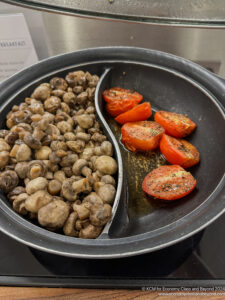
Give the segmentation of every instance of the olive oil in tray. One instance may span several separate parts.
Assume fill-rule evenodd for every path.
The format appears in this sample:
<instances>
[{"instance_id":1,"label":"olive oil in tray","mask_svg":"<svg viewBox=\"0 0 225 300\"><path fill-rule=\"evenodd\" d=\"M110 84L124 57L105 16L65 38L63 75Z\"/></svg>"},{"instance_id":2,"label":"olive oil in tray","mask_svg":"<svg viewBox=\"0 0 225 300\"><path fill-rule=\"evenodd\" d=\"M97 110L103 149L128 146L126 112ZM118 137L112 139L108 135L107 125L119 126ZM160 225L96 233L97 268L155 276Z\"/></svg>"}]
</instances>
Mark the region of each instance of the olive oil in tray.
<instances>
[{"instance_id":1,"label":"olive oil in tray","mask_svg":"<svg viewBox=\"0 0 225 300\"><path fill-rule=\"evenodd\" d=\"M160 207L166 206L167 204L160 201L156 201L150 198L143 192L142 188L142 184L143 180L147 173L160 166L166 164L166 161L158 150L150 152L138 153L134 154L126 149L120 140L121 136L121 126L111 117L107 114L105 114L105 118L117 140L120 148L123 161L124 172L127 180L128 188L128 197L129 217L138 217L146 215L150 213L154 210Z\"/></svg>"}]
</instances>

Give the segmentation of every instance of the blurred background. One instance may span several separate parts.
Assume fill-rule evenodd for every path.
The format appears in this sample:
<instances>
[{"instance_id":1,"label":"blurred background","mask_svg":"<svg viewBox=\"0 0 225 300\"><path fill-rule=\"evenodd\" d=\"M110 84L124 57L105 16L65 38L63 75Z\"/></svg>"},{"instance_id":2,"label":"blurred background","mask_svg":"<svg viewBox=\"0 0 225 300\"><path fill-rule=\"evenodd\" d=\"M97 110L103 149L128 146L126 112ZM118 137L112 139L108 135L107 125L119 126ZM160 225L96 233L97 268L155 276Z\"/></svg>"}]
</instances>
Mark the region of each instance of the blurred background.
<instances>
[{"instance_id":1,"label":"blurred background","mask_svg":"<svg viewBox=\"0 0 225 300\"><path fill-rule=\"evenodd\" d=\"M49 13L15 6L0 2L0 14L23 13L27 22L37 54L40 60L50 56L90 47L120 45L134 46L160 50L184 57L200 64L225 78L225 30L212 28L194 28L154 25L130 23L119 21L110 21L84 18L53 13Z\"/></svg>"}]
</instances>

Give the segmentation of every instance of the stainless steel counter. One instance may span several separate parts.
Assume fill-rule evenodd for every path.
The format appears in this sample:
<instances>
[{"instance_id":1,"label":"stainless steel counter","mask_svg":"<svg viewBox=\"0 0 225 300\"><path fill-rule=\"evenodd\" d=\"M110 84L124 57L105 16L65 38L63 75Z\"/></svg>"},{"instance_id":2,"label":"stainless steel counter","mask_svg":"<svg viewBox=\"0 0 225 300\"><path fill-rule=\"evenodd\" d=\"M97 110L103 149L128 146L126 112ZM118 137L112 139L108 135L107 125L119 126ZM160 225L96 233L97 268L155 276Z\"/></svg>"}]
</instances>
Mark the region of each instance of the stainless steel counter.
<instances>
[{"instance_id":1,"label":"stainless steel counter","mask_svg":"<svg viewBox=\"0 0 225 300\"><path fill-rule=\"evenodd\" d=\"M225 11L224 0L143 0L96 0L94 1L86 0L7 0L1 0L14 5L19 5L36 9L40 9L46 11L51 11L57 13L62 13L77 16L84 16L94 18L117 20L123 20L131 22L136 22L140 23L179 26L212 27L225 28Z\"/></svg>"},{"instance_id":2,"label":"stainless steel counter","mask_svg":"<svg viewBox=\"0 0 225 300\"><path fill-rule=\"evenodd\" d=\"M24 12L39 58L42 59L48 56L74 51L80 49L99 46L118 45L127 45L155 49L171 53L191 60L197 62L219 74L225 77L225 29L206 29L178 27L130 23L118 21L109 21L83 18L77 17L37 11L0 3L0 13Z\"/></svg>"}]
</instances>

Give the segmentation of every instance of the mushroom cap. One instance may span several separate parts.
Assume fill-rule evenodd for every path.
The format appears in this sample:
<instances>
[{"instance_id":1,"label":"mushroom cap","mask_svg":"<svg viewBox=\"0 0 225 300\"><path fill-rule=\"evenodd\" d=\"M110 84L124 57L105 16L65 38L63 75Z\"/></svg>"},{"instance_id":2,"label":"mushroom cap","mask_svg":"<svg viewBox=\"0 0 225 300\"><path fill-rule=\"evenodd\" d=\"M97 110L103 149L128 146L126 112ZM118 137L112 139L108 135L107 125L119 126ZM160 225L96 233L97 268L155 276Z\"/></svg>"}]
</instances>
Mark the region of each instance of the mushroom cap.
<instances>
[{"instance_id":1,"label":"mushroom cap","mask_svg":"<svg viewBox=\"0 0 225 300\"><path fill-rule=\"evenodd\" d=\"M46 178L42 177L38 177L34 179L29 181L27 185L26 186L26 191L28 194L32 194L39 190L43 190L46 189L46 188L48 184L48 180Z\"/></svg>"},{"instance_id":2,"label":"mushroom cap","mask_svg":"<svg viewBox=\"0 0 225 300\"><path fill-rule=\"evenodd\" d=\"M70 178L65 180L64 180L62 184L62 189L61 187L62 195L69 201L75 201L77 199L77 195L75 194L73 190L72 185L74 181L74 180Z\"/></svg>"},{"instance_id":3,"label":"mushroom cap","mask_svg":"<svg viewBox=\"0 0 225 300\"><path fill-rule=\"evenodd\" d=\"M97 192L97 193L101 199L102 199L104 203L112 204L114 200L116 192L116 190L114 186L110 184L106 184L100 187L99 188Z\"/></svg>"},{"instance_id":4,"label":"mushroom cap","mask_svg":"<svg viewBox=\"0 0 225 300\"><path fill-rule=\"evenodd\" d=\"M8 170L1 173L0 174L0 189L1 189L6 193L10 192L11 191L18 185L19 181L19 179L16 172L14 171Z\"/></svg>"},{"instance_id":5,"label":"mushroom cap","mask_svg":"<svg viewBox=\"0 0 225 300\"><path fill-rule=\"evenodd\" d=\"M112 207L108 204L104 204L104 206L98 207L94 209L91 210L90 219L91 224L95 226L102 226L106 224L111 218L112 214Z\"/></svg>"},{"instance_id":6,"label":"mushroom cap","mask_svg":"<svg viewBox=\"0 0 225 300\"><path fill-rule=\"evenodd\" d=\"M39 209L38 214L38 220L41 225L45 227L49 227L55 229L63 227L63 226L69 215L69 207L64 201L60 200L53 200L51 202Z\"/></svg>"},{"instance_id":7,"label":"mushroom cap","mask_svg":"<svg viewBox=\"0 0 225 300\"><path fill-rule=\"evenodd\" d=\"M95 168L104 174L111 175L115 174L117 171L117 163L115 159L109 156L103 155L99 157L98 157L95 162Z\"/></svg>"},{"instance_id":8,"label":"mushroom cap","mask_svg":"<svg viewBox=\"0 0 225 300\"><path fill-rule=\"evenodd\" d=\"M15 170L17 174L21 179L25 179L27 176L27 174L29 166L29 162L18 162L15 167Z\"/></svg>"},{"instance_id":9,"label":"mushroom cap","mask_svg":"<svg viewBox=\"0 0 225 300\"><path fill-rule=\"evenodd\" d=\"M25 206L26 210L35 213L37 213L40 208L46 205L50 202L52 201L52 197L48 192L41 190L40 190L27 197L25 201Z\"/></svg>"},{"instance_id":10,"label":"mushroom cap","mask_svg":"<svg viewBox=\"0 0 225 300\"><path fill-rule=\"evenodd\" d=\"M41 160L33 160L28 163L27 177L30 179L34 179L38 177L44 177L46 175L47 171L47 167L45 163Z\"/></svg>"}]
</instances>

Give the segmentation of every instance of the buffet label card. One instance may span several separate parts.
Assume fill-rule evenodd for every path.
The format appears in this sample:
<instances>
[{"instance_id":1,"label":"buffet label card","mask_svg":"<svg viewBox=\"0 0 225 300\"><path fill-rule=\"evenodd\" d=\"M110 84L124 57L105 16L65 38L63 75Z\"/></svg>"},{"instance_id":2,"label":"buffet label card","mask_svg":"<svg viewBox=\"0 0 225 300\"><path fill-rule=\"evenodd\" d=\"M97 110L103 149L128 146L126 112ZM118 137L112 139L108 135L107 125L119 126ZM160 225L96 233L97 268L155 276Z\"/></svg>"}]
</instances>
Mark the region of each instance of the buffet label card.
<instances>
[{"instance_id":1,"label":"buffet label card","mask_svg":"<svg viewBox=\"0 0 225 300\"><path fill-rule=\"evenodd\" d=\"M23 14L0 14L0 82L1 82L15 73L24 68L29 66L38 61L37 55L29 32L25 19Z\"/></svg>"}]
</instances>

